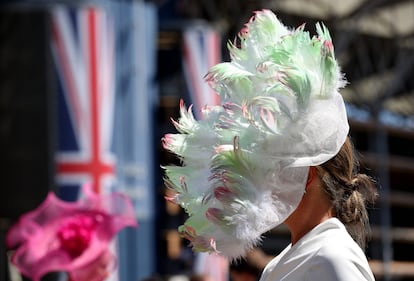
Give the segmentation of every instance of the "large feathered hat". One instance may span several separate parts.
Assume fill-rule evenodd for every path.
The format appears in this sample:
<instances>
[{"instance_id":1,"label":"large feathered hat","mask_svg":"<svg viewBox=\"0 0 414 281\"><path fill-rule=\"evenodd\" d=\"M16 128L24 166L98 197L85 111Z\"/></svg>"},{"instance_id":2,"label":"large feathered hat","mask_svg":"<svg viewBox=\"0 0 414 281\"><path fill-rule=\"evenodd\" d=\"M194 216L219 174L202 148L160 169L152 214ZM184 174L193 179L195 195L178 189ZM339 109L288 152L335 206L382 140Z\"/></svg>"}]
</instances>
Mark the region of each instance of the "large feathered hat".
<instances>
[{"instance_id":1,"label":"large feathered hat","mask_svg":"<svg viewBox=\"0 0 414 281\"><path fill-rule=\"evenodd\" d=\"M345 80L335 59L332 41L327 28L321 24L316 25L317 35L311 37L303 25L295 29L286 28L270 10L257 11L241 31L234 43L228 43L231 61L214 65L206 75L206 80L221 97L221 104L217 106L208 105L202 110L203 118L195 120L190 105L188 110L182 101L180 105L180 119L173 121L178 133L165 135L163 142L164 147L178 156L182 165L165 166L165 184L176 192L175 197L169 199L184 208L189 217L179 229L183 236L190 240L195 251L217 252L232 259L243 256L245 252L260 242L263 233L282 223L296 208L303 195L309 167L322 164L334 156L345 141L349 129L344 102L338 90L345 85Z\"/></svg>"}]
</instances>

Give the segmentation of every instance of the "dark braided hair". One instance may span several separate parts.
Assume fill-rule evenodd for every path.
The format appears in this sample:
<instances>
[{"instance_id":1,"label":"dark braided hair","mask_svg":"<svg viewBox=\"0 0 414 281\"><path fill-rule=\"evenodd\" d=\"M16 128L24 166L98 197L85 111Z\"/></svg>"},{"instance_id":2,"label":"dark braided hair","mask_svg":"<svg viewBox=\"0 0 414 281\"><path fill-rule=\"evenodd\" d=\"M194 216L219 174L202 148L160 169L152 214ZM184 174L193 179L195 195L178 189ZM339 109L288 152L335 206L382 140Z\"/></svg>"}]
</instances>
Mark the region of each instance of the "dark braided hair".
<instances>
[{"instance_id":1,"label":"dark braided hair","mask_svg":"<svg viewBox=\"0 0 414 281\"><path fill-rule=\"evenodd\" d=\"M365 249L368 234L370 234L369 219L367 209L367 204L374 204L378 195L374 180L369 176L359 172L359 163L356 157L354 148L352 142L348 137L338 153L330 160L317 167L318 173L321 179L324 191L326 192L332 204L336 216L346 227L349 233L362 249Z\"/></svg>"}]
</instances>

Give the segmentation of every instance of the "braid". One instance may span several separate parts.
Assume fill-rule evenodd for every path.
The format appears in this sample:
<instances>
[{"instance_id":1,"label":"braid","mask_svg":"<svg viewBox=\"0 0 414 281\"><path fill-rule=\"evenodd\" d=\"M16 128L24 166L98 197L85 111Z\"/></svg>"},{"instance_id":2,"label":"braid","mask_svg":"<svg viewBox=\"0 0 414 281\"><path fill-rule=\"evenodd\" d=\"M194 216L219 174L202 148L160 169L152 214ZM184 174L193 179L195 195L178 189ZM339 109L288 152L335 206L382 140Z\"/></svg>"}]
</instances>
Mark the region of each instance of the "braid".
<instances>
[{"instance_id":1,"label":"braid","mask_svg":"<svg viewBox=\"0 0 414 281\"><path fill-rule=\"evenodd\" d=\"M354 152L354 148L349 138L346 141L336 156L318 167L318 171L322 181L324 189L332 203L336 216L346 227L348 231L355 241L359 244L361 248L365 248L367 234L369 234L369 219L367 209L367 204L374 204L377 194L372 178L365 174L359 173L359 166Z\"/></svg>"}]
</instances>

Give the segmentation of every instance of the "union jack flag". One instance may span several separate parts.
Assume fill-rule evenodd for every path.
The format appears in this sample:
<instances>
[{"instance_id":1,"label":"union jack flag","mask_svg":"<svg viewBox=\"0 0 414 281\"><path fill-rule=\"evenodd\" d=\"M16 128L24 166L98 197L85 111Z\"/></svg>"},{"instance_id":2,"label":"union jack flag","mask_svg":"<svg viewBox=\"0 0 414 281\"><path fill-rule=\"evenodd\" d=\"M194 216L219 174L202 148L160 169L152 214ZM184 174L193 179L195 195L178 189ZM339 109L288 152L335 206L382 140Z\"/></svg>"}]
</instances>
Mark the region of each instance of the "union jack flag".
<instances>
[{"instance_id":1,"label":"union jack flag","mask_svg":"<svg viewBox=\"0 0 414 281\"><path fill-rule=\"evenodd\" d=\"M80 184L87 182L91 184L96 192L108 192L114 180L115 164L115 157L111 149L113 130L114 108L114 43L113 28L106 12L98 7L87 7L79 8L59 7L54 9L51 14L52 39L51 45L56 68L59 94L58 99L58 148L56 159L57 179L63 199L76 200Z\"/></svg>"},{"instance_id":2,"label":"union jack flag","mask_svg":"<svg viewBox=\"0 0 414 281\"><path fill-rule=\"evenodd\" d=\"M205 81L204 77L207 73L210 67L220 62L221 58L220 43L220 34L208 25L195 25L184 30L183 39L183 68L186 81L192 102L194 106L194 113L196 117L201 117L199 113L206 105L217 105L220 101L219 95L213 91Z\"/></svg>"}]
</instances>

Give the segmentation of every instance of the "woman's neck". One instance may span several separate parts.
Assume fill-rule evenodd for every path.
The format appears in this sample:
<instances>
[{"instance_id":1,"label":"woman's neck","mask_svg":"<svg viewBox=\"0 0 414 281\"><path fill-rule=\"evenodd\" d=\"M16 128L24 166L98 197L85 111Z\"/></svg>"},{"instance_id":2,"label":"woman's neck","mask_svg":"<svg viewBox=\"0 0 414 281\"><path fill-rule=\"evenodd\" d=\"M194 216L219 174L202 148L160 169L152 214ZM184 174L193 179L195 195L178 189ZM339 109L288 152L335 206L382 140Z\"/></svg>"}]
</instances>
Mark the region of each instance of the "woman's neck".
<instances>
[{"instance_id":1,"label":"woman's neck","mask_svg":"<svg viewBox=\"0 0 414 281\"><path fill-rule=\"evenodd\" d=\"M331 204L325 193L322 189L318 179L307 184L307 190L297 208L284 222L290 231L291 235L291 243L293 245L316 226L328 219L334 217L334 212Z\"/></svg>"}]
</instances>

